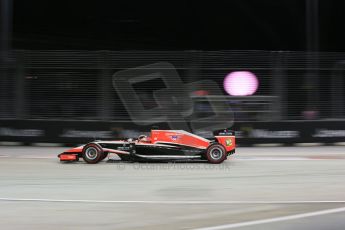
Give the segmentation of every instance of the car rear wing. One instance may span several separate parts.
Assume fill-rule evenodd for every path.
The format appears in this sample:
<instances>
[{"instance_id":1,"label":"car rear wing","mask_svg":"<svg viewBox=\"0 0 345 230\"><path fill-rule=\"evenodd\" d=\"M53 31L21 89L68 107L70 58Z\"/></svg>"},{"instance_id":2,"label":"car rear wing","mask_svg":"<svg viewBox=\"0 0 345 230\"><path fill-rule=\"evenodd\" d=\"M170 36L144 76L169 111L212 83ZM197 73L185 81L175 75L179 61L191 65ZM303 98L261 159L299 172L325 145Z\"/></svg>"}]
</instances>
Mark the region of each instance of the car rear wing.
<instances>
[{"instance_id":1,"label":"car rear wing","mask_svg":"<svg viewBox=\"0 0 345 230\"><path fill-rule=\"evenodd\" d=\"M235 152L236 144L235 136L235 132L232 130L225 129L223 130L215 131L214 134L215 138L217 139L218 143L222 144L225 148L228 154L231 154Z\"/></svg>"}]
</instances>

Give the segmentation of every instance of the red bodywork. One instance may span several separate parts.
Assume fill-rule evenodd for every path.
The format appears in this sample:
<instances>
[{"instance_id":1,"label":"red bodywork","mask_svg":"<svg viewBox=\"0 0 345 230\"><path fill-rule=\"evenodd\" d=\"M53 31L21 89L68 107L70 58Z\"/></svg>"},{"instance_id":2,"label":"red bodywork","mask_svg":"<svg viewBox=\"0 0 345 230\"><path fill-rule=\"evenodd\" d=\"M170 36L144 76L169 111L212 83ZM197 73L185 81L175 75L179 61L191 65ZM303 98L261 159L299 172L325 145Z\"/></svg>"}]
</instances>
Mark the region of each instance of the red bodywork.
<instances>
[{"instance_id":1,"label":"red bodywork","mask_svg":"<svg viewBox=\"0 0 345 230\"><path fill-rule=\"evenodd\" d=\"M211 143L211 141L209 140L185 131L179 130L152 130L150 139L149 139L152 144L161 143L174 143L193 147L198 148L206 149ZM229 152L235 149L235 136L215 136L218 142L224 146L227 152Z\"/></svg>"},{"instance_id":2,"label":"red bodywork","mask_svg":"<svg viewBox=\"0 0 345 230\"><path fill-rule=\"evenodd\" d=\"M77 161L78 159L78 154L61 154L59 155L60 161Z\"/></svg>"},{"instance_id":3,"label":"red bodywork","mask_svg":"<svg viewBox=\"0 0 345 230\"><path fill-rule=\"evenodd\" d=\"M218 143L222 144L225 148L227 152L229 152L235 150L236 144L235 140L235 136L215 136L215 137L218 141Z\"/></svg>"}]
</instances>

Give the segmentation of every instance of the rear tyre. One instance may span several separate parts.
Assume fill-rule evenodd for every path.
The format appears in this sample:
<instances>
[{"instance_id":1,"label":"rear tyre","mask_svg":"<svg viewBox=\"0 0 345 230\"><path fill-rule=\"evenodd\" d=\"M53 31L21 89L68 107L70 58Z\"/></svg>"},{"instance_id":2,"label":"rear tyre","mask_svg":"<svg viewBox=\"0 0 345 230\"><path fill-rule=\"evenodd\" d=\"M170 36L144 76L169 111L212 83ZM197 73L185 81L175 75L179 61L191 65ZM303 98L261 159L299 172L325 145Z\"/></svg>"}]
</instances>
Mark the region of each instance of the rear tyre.
<instances>
[{"instance_id":1,"label":"rear tyre","mask_svg":"<svg viewBox=\"0 0 345 230\"><path fill-rule=\"evenodd\" d=\"M215 164L219 164L226 160L227 156L225 148L221 144L217 143L215 143L211 145L207 148L206 155L206 159L207 159L209 163Z\"/></svg>"},{"instance_id":2,"label":"rear tyre","mask_svg":"<svg viewBox=\"0 0 345 230\"><path fill-rule=\"evenodd\" d=\"M104 159L104 153L102 147L95 143L91 143L84 146L82 153L82 156L85 162L92 164L98 163L100 161Z\"/></svg>"}]
</instances>

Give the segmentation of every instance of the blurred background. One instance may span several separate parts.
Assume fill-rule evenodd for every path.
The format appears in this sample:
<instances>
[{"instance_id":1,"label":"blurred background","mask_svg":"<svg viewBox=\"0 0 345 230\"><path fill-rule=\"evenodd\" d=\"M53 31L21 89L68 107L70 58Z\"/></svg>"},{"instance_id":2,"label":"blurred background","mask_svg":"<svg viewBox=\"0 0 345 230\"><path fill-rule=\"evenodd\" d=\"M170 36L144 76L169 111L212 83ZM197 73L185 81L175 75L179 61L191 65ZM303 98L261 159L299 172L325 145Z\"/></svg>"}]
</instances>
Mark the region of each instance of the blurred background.
<instances>
[{"instance_id":1,"label":"blurred background","mask_svg":"<svg viewBox=\"0 0 345 230\"><path fill-rule=\"evenodd\" d=\"M104 139L130 137L149 130L155 123L139 124L133 120L124 101L113 86L114 74L126 70L156 63L171 63L183 85L188 85L187 89L192 105L191 113L179 116L175 119L156 123L163 128L182 127L205 137L210 136L210 128L194 130L190 123L197 119L211 117L215 114L223 114L224 123L231 122L231 128L235 130L239 144L246 145L261 143L286 143L311 142L332 143L345 141L344 111L345 36L345 1L308 0L270 1L239 0L210 2L192 1L177 2L141 1L92 2L78 1L23 1L1 0L0 141L13 141L25 144L40 142L71 144L81 143L96 138ZM145 110L156 108L159 103L152 93L167 87L159 76L153 80L131 84ZM210 89L190 84L200 81L211 81L217 85L217 94ZM221 110L214 111L214 105L222 102ZM172 78L177 76L166 75L161 78ZM179 90L175 89L174 95L180 94ZM174 111L166 110L167 116Z\"/></svg>"}]
</instances>

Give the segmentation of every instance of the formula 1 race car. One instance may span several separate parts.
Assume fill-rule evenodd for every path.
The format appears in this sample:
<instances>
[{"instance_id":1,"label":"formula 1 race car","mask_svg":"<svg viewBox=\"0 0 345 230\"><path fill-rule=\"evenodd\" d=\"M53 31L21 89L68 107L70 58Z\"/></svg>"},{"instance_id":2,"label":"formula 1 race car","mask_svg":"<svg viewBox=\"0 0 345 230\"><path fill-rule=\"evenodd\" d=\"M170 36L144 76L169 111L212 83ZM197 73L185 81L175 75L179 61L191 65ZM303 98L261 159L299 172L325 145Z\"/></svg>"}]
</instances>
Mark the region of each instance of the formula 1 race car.
<instances>
[{"instance_id":1,"label":"formula 1 race car","mask_svg":"<svg viewBox=\"0 0 345 230\"><path fill-rule=\"evenodd\" d=\"M100 162L108 156L110 153L117 154L121 160L133 161L150 160L157 160L161 161L166 160L172 161L193 159L206 160L210 163L217 164L221 163L228 158L226 157L236 152L235 151L235 136L233 131L227 130L217 131L214 140L207 139L182 130L151 130L151 135L149 136L142 135L135 139L120 140L114 141L94 141L82 146L71 149L58 155L60 161L65 161L70 162L77 161L82 157L85 162L92 164Z\"/></svg>"}]
</instances>

